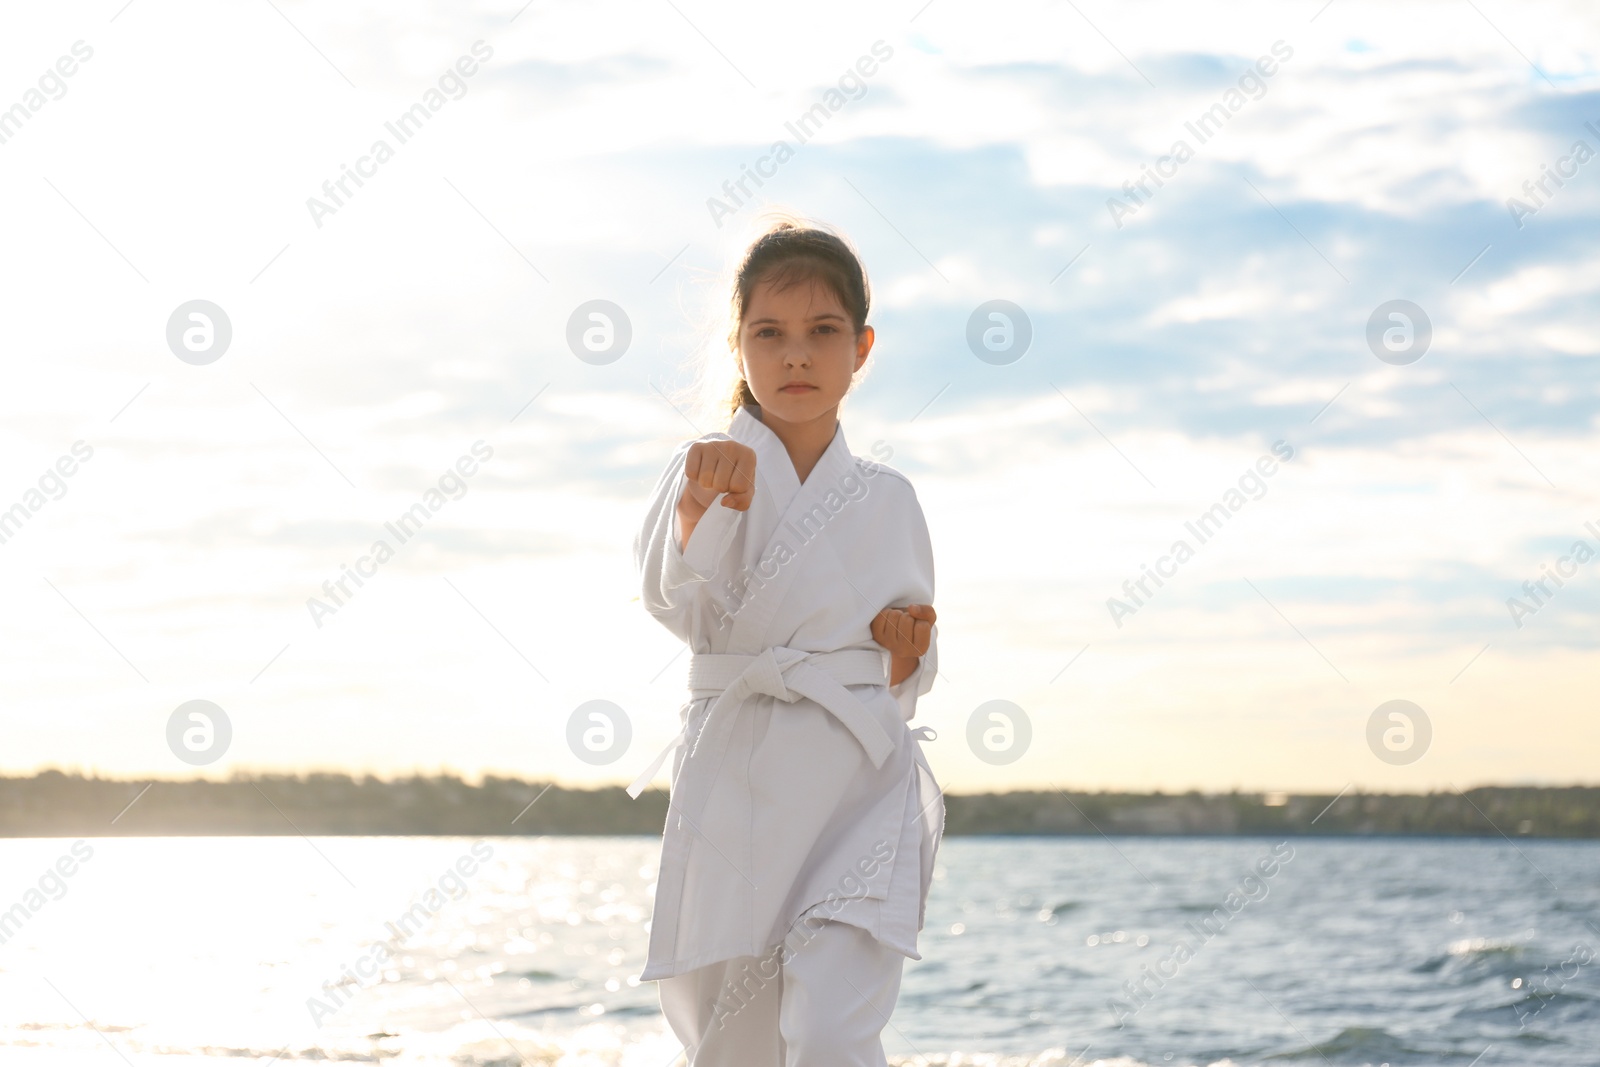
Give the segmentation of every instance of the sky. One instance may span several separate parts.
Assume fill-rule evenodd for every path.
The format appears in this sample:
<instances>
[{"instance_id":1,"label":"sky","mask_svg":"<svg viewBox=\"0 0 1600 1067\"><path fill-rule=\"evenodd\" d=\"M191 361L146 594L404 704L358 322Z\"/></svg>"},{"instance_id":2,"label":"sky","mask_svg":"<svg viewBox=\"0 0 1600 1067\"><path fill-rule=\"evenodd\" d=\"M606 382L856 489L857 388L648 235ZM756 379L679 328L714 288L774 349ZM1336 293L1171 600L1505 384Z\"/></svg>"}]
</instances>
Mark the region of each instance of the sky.
<instances>
[{"instance_id":1,"label":"sky","mask_svg":"<svg viewBox=\"0 0 1600 1067\"><path fill-rule=\"evenodd\" d=\"M8 207L0 257L0 513L14 516L0 545L0 774L53 768L127 778L281 772L501 774L587 785L627 783L675 731L687 664L680 644L641 609L631 547L651 489L677 442L720 427L692 401L724 363L729 270L770 209L832 225L860 250L873 287L874 356L840 414L849 445L910 477L932 530L941 670L916 719L939 733L924 749L946 790L1417 791L1600 781L1595 696L1600 270L1600 30L1578 3L1153 3L808 5L805 15L688 0L607 5L108 1L0 14L0 190ZM325 591L431 489L441 507L336 607ZM568 722L590 700L623 709L628 745L597 763L568 746ZM631 340L614 359L578 358L568 324L595 299L623 310ZM995 700L1026 718L1026 745L980 752ZM223 710L228 736L177 743L195 700ZM998 355L968 340L1009 320L1013 348ZM1222 505L1203 542L1188 525Z\"/></svg>"}]
</instances>

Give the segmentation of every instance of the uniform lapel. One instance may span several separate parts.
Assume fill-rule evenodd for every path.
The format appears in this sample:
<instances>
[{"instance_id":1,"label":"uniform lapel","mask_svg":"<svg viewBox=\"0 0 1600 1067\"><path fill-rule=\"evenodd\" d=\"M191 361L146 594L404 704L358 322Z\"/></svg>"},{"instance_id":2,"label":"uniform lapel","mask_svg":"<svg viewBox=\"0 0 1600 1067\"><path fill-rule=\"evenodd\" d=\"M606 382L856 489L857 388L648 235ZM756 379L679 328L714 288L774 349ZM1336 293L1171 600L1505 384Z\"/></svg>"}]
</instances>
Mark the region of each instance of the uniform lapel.
<instances>
[{"instance_id":1,"label":"uniform lapel","mask_svg":"<svg viewBox=\"0 0 1600 1067\"><path fill-rule=\"evenodd\" d=\"M729 435L735 440L752 447L757 452L757 476L759 489L768 495L774 514L781 515L800 486L793 464L780 439L743 405L736 414L730 426Z\"/></svg>"},{"instance_id":2,"label":"uniform lapel","mask_svg":"<svg viewBox=\"0 0 1600 1067\"><path fill-rule=\"evenodd\" d=\"M831 492L845 499L842 480L855 466L841 425L837 423L833 440L804 482L800 482L784 445L770 429L742 407L730 428L730 435L757 450L758 494L762 489L771 493L771 510L762 513L778 516L774 526L754 564L750 584L754 592L745 599L734 620L728 651L755 654L770 646L769 631L785 592L803 566L799 558L827 533L813 524L808 529L799 521Z\"/></svg>"}]
</instances>

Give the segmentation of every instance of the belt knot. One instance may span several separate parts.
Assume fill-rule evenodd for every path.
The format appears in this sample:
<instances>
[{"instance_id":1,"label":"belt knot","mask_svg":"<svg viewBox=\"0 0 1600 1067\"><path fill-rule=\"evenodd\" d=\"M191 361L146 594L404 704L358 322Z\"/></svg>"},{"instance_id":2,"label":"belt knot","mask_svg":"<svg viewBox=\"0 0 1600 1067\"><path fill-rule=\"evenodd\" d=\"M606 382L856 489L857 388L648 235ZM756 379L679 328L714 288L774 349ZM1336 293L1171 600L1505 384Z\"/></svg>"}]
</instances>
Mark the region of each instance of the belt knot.
<instances>
[{"instance_id":1,"label":"belt knot","mask_svg":"<svg viewBox=\"0 0 1600 1067\"><path fill-rule=\"evenodd\" d=\"M794 703L800 695L789 688L786 682L786 674L797 664L809 658L810 654L787 646L773 646L752 657L748 666L741 672L740 679L749 691L773 697L787 703Z\"/></svg>"}]
</instances>

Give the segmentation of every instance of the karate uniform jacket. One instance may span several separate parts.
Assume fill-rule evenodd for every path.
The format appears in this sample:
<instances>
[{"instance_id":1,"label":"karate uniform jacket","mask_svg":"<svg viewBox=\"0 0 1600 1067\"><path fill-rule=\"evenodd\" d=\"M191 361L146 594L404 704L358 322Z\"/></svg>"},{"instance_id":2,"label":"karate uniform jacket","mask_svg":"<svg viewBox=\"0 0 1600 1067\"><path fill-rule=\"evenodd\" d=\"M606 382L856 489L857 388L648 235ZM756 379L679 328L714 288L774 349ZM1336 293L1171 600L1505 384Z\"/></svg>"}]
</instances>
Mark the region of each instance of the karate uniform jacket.
<instances>
[{"instance_id":1,"label":"karate uniform jacket","mask_svg":"<svg viewBox=\"0 0 1600 1067\"><path fill-rule=\"evenodd\" d=\"M675 509L684 489L688 441L679 446L657 483L635 547L645 609L690 647L689 699L679 710L680 734L629 789L637 797L670 752L675 758L644 980L657 980L742 955L761 956L795 934L802 916L846 921L914 960L944 821L943 796L920 747L934 732L907 725L937 673L937 630L914 672L897 686L888 686L891 657L870 635L870 621L884 608L934 602L934 566L926 522L909 479L891 467L851 455L841 426L803 484L779 438L746 406L723 433L709 433L698 440L731 439L752 447L757 457L755 492L747 512L726 508L718 495L681 549Z\"/></svg>"}]
</instances>

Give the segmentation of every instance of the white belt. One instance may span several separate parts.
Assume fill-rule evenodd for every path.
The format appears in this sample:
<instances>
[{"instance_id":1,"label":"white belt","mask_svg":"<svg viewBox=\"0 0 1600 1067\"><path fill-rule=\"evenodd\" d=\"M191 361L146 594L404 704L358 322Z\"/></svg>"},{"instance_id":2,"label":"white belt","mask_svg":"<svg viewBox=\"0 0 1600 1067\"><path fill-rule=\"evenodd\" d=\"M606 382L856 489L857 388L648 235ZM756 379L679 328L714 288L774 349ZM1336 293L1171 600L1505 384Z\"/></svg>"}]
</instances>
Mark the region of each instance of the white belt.
<instances>
[{"instance_id":1,"label":"white belt","mask_svg":"<svg viewBox=\"0 0 1600 1067\"><path fill-rule=\"evenodd\" d=\"M737 709L747 696L760 693L791 704L805 696L828 710L856 736L875 768L881 766L896 746L874 713L844 686L858 684L886 685L884 656L880 651L849 649L830 652L809 652L785 646L775 646L755 655L697 653L691 660L688 683L691 692L717 692L689 758L703 751L721 752L731 734ZM629 795L636 799L653 779L669 755L687 739L691 722L687 720L682 729L628 788Z\"/></svg>"}]
</instances>

